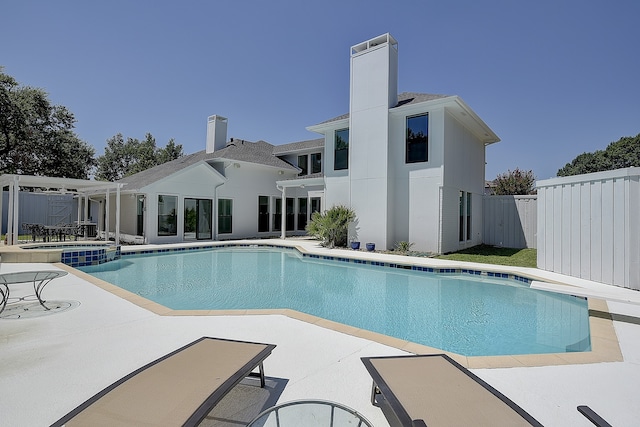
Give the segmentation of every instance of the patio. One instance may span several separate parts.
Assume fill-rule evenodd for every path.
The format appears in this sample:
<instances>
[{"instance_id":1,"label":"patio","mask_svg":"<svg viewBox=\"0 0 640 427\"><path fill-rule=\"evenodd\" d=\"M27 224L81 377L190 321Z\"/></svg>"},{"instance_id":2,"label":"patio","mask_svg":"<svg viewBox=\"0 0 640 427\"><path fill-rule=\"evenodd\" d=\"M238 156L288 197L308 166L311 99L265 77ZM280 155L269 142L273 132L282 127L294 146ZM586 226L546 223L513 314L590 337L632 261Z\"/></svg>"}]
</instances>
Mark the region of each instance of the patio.
<instances>
[{"instance_id":1,"label":"patio","mask_svg":"<svg viewBox=\"0 0 640 427\"><path fill-rule=\"evenodd\" d=\"M50 284L45 292L46 299L75 302L74 307L52 315L27 319L0 319L0 410L7 425L48 425L106 386L137 368L201 336L211 336L276 344L275 352L264 362L267 378L288 380L278 402L313 398L335 401L355 409L377 426L389 425L380 410L369 403L371 379L359 358L403 354L401 350L361 337L356 337L282 315L168 316L157 314L93 285L85 280L71 274ZM588 426L593 425L575 409L579 405L588 405L614 426L634 426L640 414L636 401L637 385L640 381L640 324L615 321L614 326L624 358L623 362L485 369L473 369L474 373L514 401L543 424L549 426ZM640 301L639 293L574 279L575 285L628 295ZM0 272L52 269L52 264L12 264L2 263ZM609 302L611 312L640 317L640 305ZM546 275L555 280L566 277L534 270L538 276Z\"/></svg>"}]
</instances>

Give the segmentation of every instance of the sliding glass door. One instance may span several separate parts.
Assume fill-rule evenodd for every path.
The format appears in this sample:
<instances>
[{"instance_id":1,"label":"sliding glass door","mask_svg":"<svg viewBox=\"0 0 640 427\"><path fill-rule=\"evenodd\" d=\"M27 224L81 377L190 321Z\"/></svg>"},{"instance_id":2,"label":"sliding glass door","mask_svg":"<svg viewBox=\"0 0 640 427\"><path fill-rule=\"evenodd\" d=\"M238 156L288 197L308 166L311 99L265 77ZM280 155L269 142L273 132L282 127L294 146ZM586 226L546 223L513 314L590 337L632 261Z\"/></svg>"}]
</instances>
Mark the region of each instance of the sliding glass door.
<instances>
[{"instance_id":1,"label":"sliding glass door","mask_svg":"<svg viewBox=\"0 0 640 427\"><path fill-rule=\"evenodd\" d=\"M184 239L196 239L200 240L212 238L212 200L208 199L197 199L185 198L184 205Z\"/></svg>"}]
</instances>

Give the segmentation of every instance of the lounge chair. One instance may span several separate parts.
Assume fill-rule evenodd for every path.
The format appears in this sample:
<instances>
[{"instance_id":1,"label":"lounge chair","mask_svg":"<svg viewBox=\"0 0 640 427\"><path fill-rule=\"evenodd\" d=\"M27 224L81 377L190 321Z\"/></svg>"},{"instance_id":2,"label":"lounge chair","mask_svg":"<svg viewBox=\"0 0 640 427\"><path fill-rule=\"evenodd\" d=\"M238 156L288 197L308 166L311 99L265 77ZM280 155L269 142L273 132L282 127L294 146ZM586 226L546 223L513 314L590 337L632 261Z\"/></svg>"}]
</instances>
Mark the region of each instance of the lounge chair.
<instances>
[{"instance_id":1,"label":"lounge chair","mask_svg":"<svg viewBox=\"0 0 640 427\"><path fill-rule=\"evenodd\" d=\"M140 368L112 384L57 421L51 426L197 426L218 402L236 385L247 376L259 376L261 388L265 386L263 360L274 350L275 345L203 337ZM253 372L257 367L260 372Z\"/></svg>"},{"instance_id":2,"label":"lounge chair","mask_svg":"<svg viewBox=\"0 0 640 427\"><path fill-rule=\"evenodd\" d=\"M373 379L371 403L380 407L392 427L431 426L518 426L525 425L542 426L532 416L488 384L446 355L442 354L427 355L361 358Z\"/></svg>"}]
</instances>

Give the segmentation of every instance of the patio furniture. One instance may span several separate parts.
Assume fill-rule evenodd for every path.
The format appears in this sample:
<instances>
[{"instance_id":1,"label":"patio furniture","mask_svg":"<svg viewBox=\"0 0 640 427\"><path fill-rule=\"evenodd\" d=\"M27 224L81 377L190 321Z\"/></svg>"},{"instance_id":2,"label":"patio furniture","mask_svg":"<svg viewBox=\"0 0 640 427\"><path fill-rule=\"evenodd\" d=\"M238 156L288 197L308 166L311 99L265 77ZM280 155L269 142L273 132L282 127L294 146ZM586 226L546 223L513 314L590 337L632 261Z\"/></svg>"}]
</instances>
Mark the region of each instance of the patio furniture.
<instances>
[{"instance_id":1,"label":"patio furniture","mask_svg":"<svg viewBox=\"0 0 640 427\"><path fill-rule=\"evenodd\" d=\"M373 379L371 403L380 407L392 427L401 426L437 426L441 425L460 426L466 425L481 426L542 426L533 417L505 396L445 354L381 357L369 357L361 359Z\"/></svg>"},{"instance_id":2,"label":"patio furniture","mask_svg":"<svg viewBox=\"0 0 640 427\"><path fill-rule=\"evenodd\" d=\"M16 302L23 301L30 297L35 296L42 307L49 310L41 296L44 287L54 279L69 274L65 271L59 270L45 270L43 271L31 271L6 273L0 274L0 314L3 311L8 303L10 291L9 285L32 283L34 290L34 294L30 294L22 297L16 297Z\"/></svg>"},{"instance_id":3,"label":"patio furniture","mask_svg":"<svg viewBox=\"0 0 640 427\"><path fill-rule=\"evenodd\" d=\"M219 401L236 385L247 376L259 376L261 388L265 386L263 360L270 355L276 345L203 337L172 352L140 368L107 387L55 422L52 426L139 426L143 425L166 426L197 426Z\"/></svg>"},{"instance_id":4,"label":"patio furniture","mask_svg":"<svg viewBox=\"0 0 640 427\"><path fill-rule=\"evenodd\" d=\"M348 407L335 402L313 399L308 400L300 400L283 403L265 410L247 425L247 427L269 426L286 427L310 426L325 427L373 427L371 423L362 415L356 411Z\"/></svg>"},{"instance_id":5,"label":"patio furniture","mask_svg":"<svg viewBox=\"0 0 640 427\"><path fill-rule=\"evenodd\" d=\"M577 406L577 410L587 418L591 422L598 427L612 427L612 425L605 420L588 406L584 405Z\"/></svg>"}]
</instances>

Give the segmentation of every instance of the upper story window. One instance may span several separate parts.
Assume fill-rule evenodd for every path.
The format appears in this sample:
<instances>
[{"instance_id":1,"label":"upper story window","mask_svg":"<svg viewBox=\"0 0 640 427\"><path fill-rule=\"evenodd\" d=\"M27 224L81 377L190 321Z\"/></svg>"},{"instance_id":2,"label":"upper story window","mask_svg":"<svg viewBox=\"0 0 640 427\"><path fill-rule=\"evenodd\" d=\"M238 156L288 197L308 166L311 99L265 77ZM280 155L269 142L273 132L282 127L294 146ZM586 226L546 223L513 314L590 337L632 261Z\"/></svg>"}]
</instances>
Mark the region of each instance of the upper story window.
<instances>
[{"instance_id":1,"label":"upper story window","mask_svg":"<svg viewBox=\"0 0 640 427\"><path fill-rule=\"evenodd\" d=\"M424 162L428 161L428 114L424 114L419 116L407 117L406 122L406 163Z\"/></svg>"},{"instance_id":2,"label":"upper story window","mask_svg":"<svg viewBox=\"0 0 640 427\"><path fill-rule=\"evenodd\" d=\"M308 173L308 155L299 155L298 158L298 168L302 169L299 175L307 175Z\"/></svg>"},{"instance_id":3,"label":"upper story window","mask_svg":"<svg viewBox=\"0 0 640 427\"><path fill-rule=\"evenodd\" d=\"M349 129L335 130L335 139L334 144L335 148L334 153L334 170L341 170L348 169L348 161L349 139Z\"/></svg>"},{"instance_id":4,"label":"upper story window","mask_svg":"<svg viewBox=\"0 0 640 427\"><path fill-rule=\"evenodd\" d=\"M322 171L322 162L321 153L312 153L311 156L311 172L312 174L319 173Z\"/></svg>"}]
</instances>

